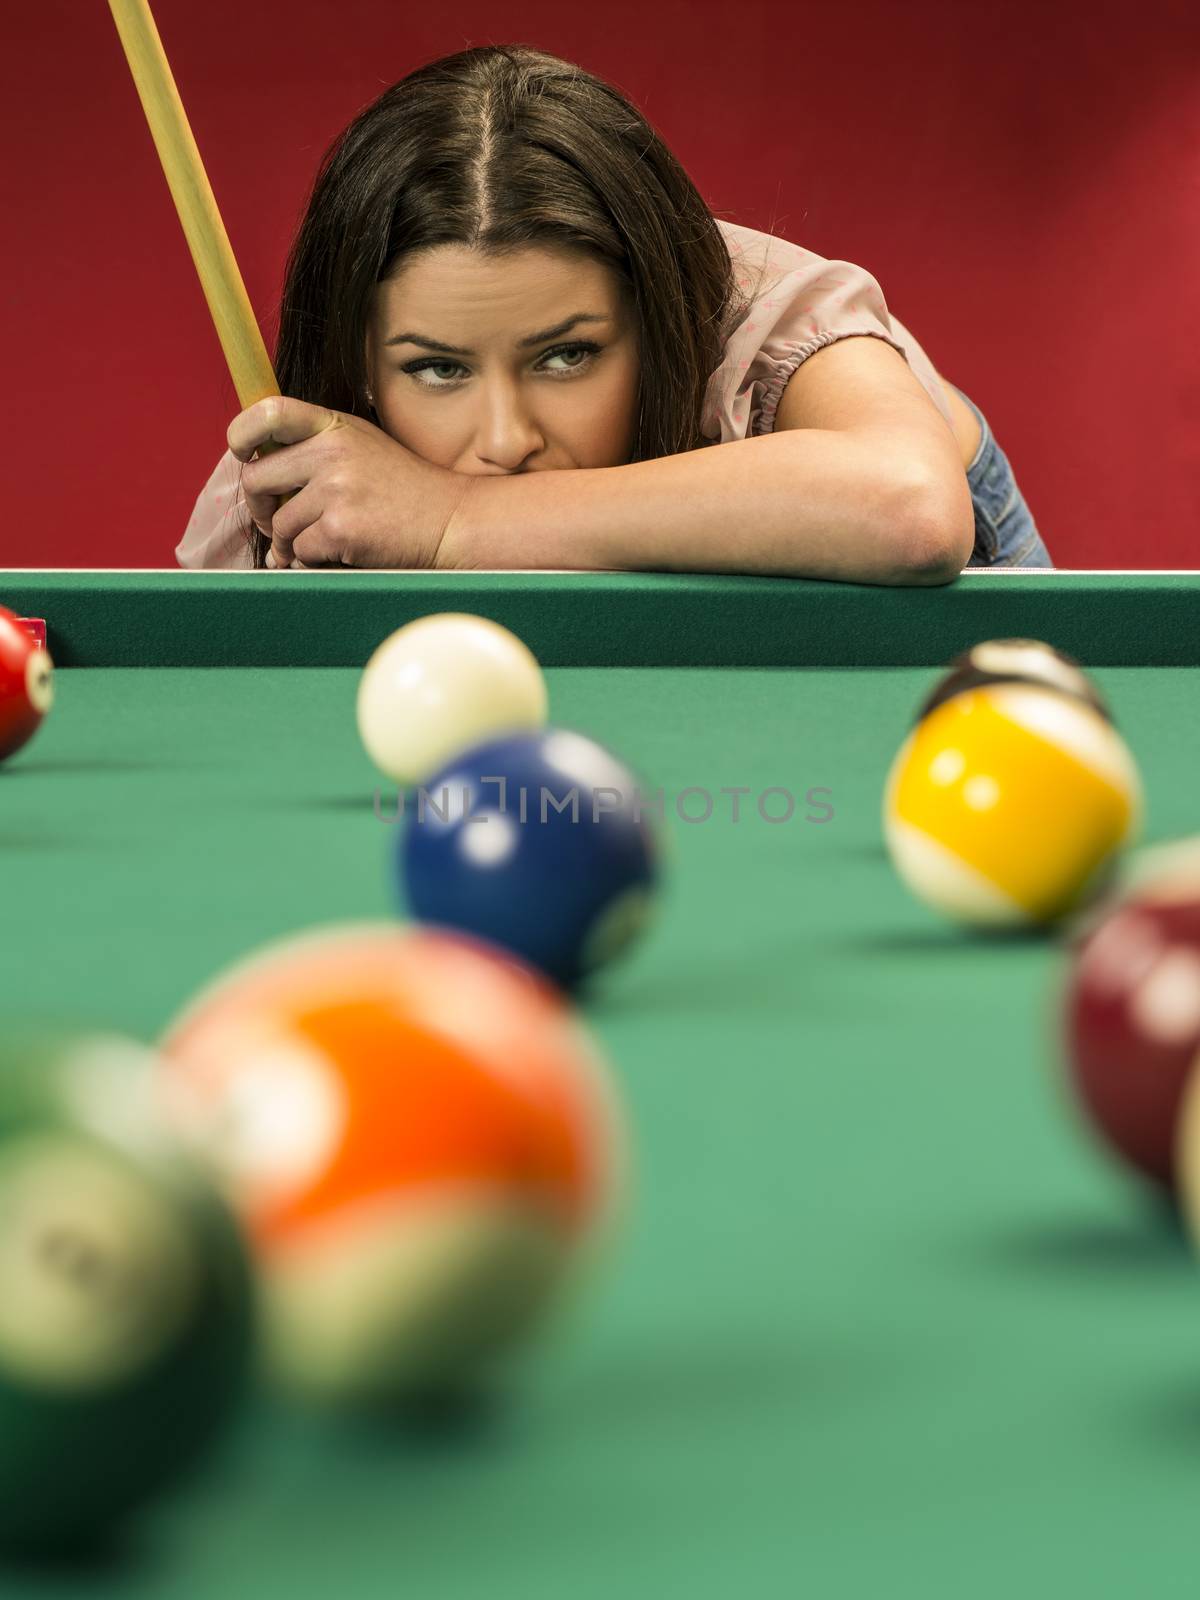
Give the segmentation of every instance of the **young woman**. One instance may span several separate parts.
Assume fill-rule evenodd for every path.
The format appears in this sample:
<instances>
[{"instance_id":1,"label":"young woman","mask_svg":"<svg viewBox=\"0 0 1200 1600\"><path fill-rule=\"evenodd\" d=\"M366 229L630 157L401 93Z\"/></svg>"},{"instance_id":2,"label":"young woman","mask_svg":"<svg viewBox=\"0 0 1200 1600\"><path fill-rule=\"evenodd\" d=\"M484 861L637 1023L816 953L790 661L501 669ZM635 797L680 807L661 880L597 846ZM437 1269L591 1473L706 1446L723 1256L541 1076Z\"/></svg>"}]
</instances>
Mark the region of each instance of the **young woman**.
<instances>
[{"instance_id":1,"label":"young woman","mask_svg":"<svg viewBox=\"0 0 1200 1600\"><path fill-rule=\"evenodd\" d=\"M183 567L347 566L641 570L776 574L887 584L944 584L966 565L1052 565L1007 461L977 406L939 374L865 269L714 216L670 150L619 91L568 62L522 46L474 48L427 65L395 84L351 123L326 154L287 263L275 366L281 394L240 412L175 554Z\"/></svg>"}]
</instances>

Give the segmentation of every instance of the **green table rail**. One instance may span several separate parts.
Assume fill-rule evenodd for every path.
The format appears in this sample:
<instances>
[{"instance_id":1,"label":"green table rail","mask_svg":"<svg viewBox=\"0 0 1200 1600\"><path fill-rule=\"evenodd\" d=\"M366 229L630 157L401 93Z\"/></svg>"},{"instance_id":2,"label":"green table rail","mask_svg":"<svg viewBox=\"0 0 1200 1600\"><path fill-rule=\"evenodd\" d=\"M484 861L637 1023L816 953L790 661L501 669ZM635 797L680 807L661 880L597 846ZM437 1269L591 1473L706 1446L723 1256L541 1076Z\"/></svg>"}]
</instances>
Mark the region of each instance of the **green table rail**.
<instances>
[{"instance_id":1,"label":"green table rail","mask_svg":"<svg viewBox=\"0 0 1200 1600\"><path fill-rule=\"evenodd\" d=\"M516 631L545 667L887 667L937 664L984 637L1025 636L1043 639L1094 666L1190 666L1200 664L1200 573L1069 573L988 569L966 572L953 585L895 588L792 579L610 573L304 572L145 572L0 570L0 605L48 620L50 652L60 666L359 666L388 633L419 615L468 609Z\"/></svg>"}]
</instances>

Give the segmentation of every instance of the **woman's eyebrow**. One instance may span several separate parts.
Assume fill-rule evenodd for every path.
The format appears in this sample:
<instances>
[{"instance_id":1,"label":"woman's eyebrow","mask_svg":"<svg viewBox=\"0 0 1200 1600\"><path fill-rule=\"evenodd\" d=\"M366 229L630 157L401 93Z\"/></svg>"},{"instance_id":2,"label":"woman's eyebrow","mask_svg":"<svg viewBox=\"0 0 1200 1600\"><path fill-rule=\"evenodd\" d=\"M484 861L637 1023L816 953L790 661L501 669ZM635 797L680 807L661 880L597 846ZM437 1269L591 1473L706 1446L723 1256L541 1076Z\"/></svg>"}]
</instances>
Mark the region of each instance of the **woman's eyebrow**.
<instances>
[{"instance_id":1,"label":"woman's eyebrow","mask_svg":"<svg viewBox=\"0 0 1200 1600\"><path fill-rule=\"evenodd\" d=\"M518 341L517 348L524 349L561 336L581 322L607 322L613 320L610 316L594 313L579 313L554 327L537 332ZM416 332L407 331L393 336L385 340L385 348L407 342L440 353L462 356L473 356L477 353L472 350L451 346Z\"/></svg>"}]
</instances>

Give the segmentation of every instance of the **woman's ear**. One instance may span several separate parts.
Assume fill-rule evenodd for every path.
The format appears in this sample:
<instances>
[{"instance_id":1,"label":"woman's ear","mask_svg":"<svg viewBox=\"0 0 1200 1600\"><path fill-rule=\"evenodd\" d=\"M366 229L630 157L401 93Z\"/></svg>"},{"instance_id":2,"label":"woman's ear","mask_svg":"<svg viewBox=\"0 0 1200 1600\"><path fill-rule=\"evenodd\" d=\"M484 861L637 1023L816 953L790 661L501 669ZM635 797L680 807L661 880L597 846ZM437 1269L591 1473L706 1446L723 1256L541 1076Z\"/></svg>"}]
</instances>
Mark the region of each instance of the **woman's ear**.
<instances>
[{"instance_id":1,"label":"woman's ear","mask_svg":"<svg viewBox=\"0 0 1200 1600\"><path fill-rule=\"evenodd\" d=\"M370 332L368 331L366 338L364 350L365 396L368 405L373 411L375 407L375 366L372 349Z\"/></svg>"}]
</instances>

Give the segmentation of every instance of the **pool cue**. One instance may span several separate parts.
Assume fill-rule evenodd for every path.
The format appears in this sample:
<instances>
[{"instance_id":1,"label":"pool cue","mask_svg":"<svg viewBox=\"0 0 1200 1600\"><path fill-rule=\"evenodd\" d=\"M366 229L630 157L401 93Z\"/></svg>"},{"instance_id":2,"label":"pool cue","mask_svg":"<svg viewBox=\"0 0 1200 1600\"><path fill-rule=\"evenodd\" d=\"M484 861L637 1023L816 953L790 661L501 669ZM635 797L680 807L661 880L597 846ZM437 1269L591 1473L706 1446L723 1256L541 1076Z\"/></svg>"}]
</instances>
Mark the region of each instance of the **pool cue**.
<instances>
[{"instance_id":1,"label":"pool cue","mask_svg":"<svg viewBox=\"0 0 1200 1600\"><path fill-rule=\"evenodd\" d=\"M268 396L281 393L147 0L109 0L109 4L188 244L236 392L243 409ZM257 448L260 458L281 447L271 439ZM292 496L280 496L280 506Z\"/></svg>"}]
</instances>

